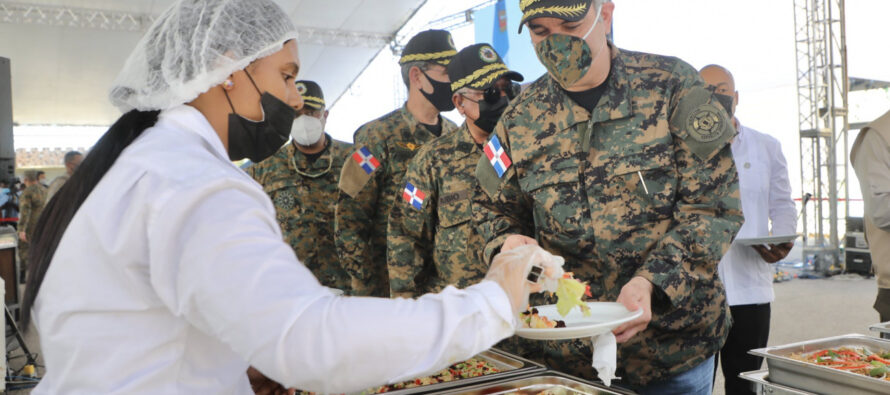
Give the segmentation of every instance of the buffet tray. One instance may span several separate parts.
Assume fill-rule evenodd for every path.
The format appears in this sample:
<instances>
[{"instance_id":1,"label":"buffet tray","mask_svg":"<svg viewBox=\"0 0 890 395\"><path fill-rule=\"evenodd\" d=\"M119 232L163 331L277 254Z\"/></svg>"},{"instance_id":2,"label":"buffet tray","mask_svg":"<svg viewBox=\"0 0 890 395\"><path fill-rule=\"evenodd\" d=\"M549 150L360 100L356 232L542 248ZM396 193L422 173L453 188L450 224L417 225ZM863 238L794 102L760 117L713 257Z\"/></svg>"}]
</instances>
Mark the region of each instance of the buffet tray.
<instances>
[{"instance_id":1,"label":"buffet tray","mask_svg":"<svg viewBox=\"0 0 890 395\"><path fill-rule=\"evenodd\" d=\"M386 394L423 394L435 392L440 392L449 389L510 378L547 370L543 365L501 350L493 348L476 355L474 358L485 360L498 368L501 372L482 376L463 379L443 383L431 384L413 388L402 389L386 392Z\"/></svg>"},{"instance_id":2,"label":"buffet tray","mask_svg":"<svg viewBox=\"0 0 890 395\"><path fill-rule=\"evenodd\" d=\"M750 350L750 354L766 358L770 382L776 384L797 389L816 393L839 394L890 394L890 382L854 373L816 365L790 358L792 353L809 353L828 348L851 347L858 347L865 348L871 351L890 350L890 342L880 339L857 334L846 335L795 343L786 345Z\"/></svg>"},{"instance_id":3,"label":"buffet tray","mask_svg":"<svg viewBox=\"0 0 890 395\"><path fill-rule=\"evenodd\" d=\"M869 328L872 331L879 332L885 334L890 334L890 321L886 322L871 325Z\"/></svg>"},{"instance_id":4,"label":"buffet tray","mask_svg":"<svg viewBox=\"0 0 890 395\"><path fill-rule=\"evenodd\" d=\"M630 392L610 388L558 372L552 371L545 371L530 375L465 387L440 393L444 395L454 395L458 394L475 395L497 395L501 394L534 395L547 390L555 390L559 393L568 395L631 394Z\"/></svg>"},{"instance_id":5,"label":"buffet tray","mask_svg":"<svg viewBox=\"0 0 890 395\"><path fill-rule=\"evenodd\" d=\"M753 382L757 388L756 393L759 394L787 395L814 395L813 393L799 390L774 383L769 380L768 374L767 370L744 372L739 375L742 379Z\"/></svg>"}]
</instances>

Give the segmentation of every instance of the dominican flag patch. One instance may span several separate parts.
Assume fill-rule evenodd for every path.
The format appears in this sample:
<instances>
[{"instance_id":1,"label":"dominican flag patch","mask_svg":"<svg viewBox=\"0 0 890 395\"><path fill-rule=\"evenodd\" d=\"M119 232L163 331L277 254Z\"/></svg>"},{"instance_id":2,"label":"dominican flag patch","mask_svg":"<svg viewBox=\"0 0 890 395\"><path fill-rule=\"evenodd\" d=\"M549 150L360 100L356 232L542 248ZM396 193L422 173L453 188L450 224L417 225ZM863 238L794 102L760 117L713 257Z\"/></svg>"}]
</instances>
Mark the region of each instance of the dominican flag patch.
<instances>
[{"instance_id":1,"label":"dominican flag patch","mask_svg":"<svg viewBox=\"0 0 890 395\"><path fill-rule=\"evenodd\" d=\"M407 182L405 188L403 191L403 199L410 204L417 210L422 210L423 202L425 198L425 193L418 188L414 186L409 182Z\"/></svg>"},{"instance_id":2,"label":"dominican flag patch","mask_svg":"<svg viewBox=\"0 0 890 395\"><path fill-rule=\"evenodd\" d=\"M363 147L352 154L352 159L364 170L366 174L370 174L376 170L380 166L380 162L373 156L367 147Z\"/></svg>"},{"instance_id":3,"label":"dominican flag patch","mask_svg":"<svg viewBox=\"0 0 890 395\"><path fill-rule=\"evenodd\" d=\"M484 147L484 151L486 156L497 173L498 177L502 178L503 176L513 163L502 147L497 135L494 135Z\"/></svg>"}]
</instances>

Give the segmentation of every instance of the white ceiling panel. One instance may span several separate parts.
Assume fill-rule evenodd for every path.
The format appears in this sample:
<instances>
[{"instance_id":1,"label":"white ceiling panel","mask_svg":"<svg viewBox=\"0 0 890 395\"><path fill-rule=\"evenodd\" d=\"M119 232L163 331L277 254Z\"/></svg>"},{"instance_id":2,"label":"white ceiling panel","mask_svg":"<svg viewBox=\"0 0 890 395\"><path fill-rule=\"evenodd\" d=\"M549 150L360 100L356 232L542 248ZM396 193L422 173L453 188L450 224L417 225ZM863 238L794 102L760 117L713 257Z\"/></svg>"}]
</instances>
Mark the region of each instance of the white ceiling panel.
<instances>
[{"instance_id":1,"label":"white ceiling panel","mask_svg":"<svg viewBox=\"0 0 890 395\"><path fill-rule=\"evenodd\" d=\"M121 114L107 101L107 93L111 83L148 22L171 4L174 0L33 0L11 1L0 0L0 56L11 58L14 120L17 124L109 125ZM333 104L367 65L426 0L276 0L295 22L301 33L299 42L302 67L300 78L317 80L323 88L328 102ZM102 23L102 17L114 15L120 17L121 13L133 15L133 22L122 22L118 19ZM99 17L87 20L85 16L93 15L100 11Z\"/></svg>"}]
</instances>

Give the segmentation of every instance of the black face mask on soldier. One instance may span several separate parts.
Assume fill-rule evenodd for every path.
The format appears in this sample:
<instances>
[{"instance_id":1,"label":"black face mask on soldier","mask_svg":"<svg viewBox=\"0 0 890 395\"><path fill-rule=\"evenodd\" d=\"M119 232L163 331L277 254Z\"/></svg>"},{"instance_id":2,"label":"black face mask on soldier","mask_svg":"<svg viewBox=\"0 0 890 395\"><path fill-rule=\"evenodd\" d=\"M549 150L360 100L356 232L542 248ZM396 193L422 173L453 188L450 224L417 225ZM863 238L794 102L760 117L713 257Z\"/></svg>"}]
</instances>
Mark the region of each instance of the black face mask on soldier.
<instances>
[{"instance_id":1,"label":"black face mask on soldier","mask_svg":"<svg viewBox=\"0 0 890 395\"><path fill-rule=\"evenodd\" d=\"M433 93L426 93L421 87L420 91L429 102L440 112L445 112L453 110L455 107L451 100L452 94L451 85L450 83L440 82L433 79L423 71L421 69L421 72L427 79L433 87Z\"/></svg>"},{"instance_id":2,"label":"black face mask on soldier","mask_svg":"<svg viewBox=\"0 0 890 395\"><path fill-rule=\"evenodd\" d=\"M232 110L228 120L228 151L229 159L234 161L247 158L256 163L260 162L275 153L288 139L297 112L286 103L267 92L262 94L249 73L245 70L248 77L254 87L260 95L260 101L264 118L260 121L252 121L237 114L227 93L224 92Z\"/></svg>"},{"instance_id":3,"label":"black face mask on soldier","mask_svg":"<svg viewBox=\"0 0 890 395\"><path fill-rule=\"evenodd\" d=\"M734 116L733 107L734 97L717 93L713 93L714 98L717 100L726 111L730 118Z\"/></svg>"},{"instance_id":4,"label":"black face mask on soldier","mask_svg":"<svg viewBox=\"0 0 890 395\"><path fill-rule=\"evenodd\" d=\"M492 132L509 103L508 97L501 96L499 88L491 87L484 92L484 99L477 102L479 106L479 118L472 122L482 130L488 133ZM465 97L466 100L474 101Z\"/></svg>"}]
</instances>

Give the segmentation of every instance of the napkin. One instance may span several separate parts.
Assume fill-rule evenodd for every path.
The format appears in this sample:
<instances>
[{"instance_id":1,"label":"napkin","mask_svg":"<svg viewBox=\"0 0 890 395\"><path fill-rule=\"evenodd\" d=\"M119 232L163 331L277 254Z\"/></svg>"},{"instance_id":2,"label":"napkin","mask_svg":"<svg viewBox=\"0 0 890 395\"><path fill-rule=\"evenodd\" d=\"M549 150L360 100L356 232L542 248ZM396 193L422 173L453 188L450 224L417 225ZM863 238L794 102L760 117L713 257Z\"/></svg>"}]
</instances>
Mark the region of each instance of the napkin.
<instances>
[{"instance_id":1,"label":"napkin","mask_svg":"<svg viewBox=\"0 0 890 395\"><path fill-rule=\"evenodd\" d=\"M603 334L591 337L593 348L592 367L597 370L599 379L608 387L613 379L621 379L614 376L617 365L617 345L615 336L610 331Z\"/></svg>"}]
</instances>

